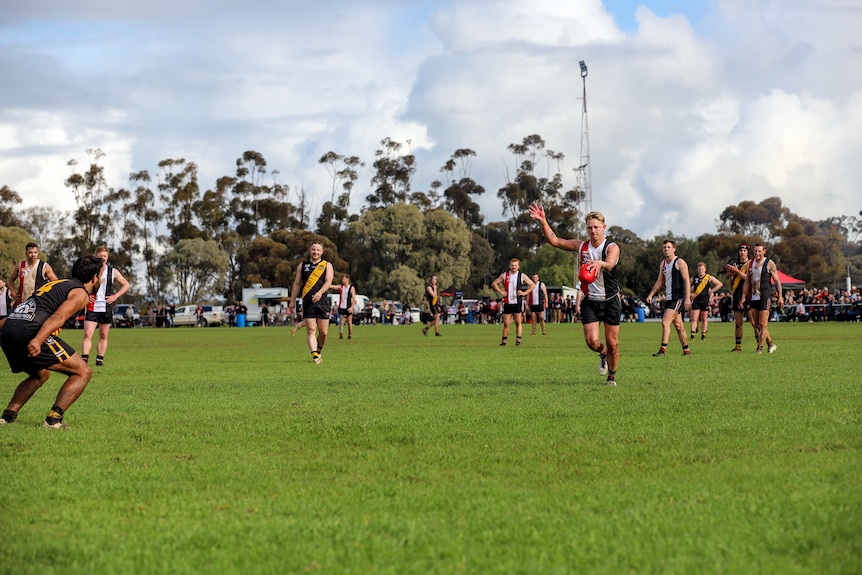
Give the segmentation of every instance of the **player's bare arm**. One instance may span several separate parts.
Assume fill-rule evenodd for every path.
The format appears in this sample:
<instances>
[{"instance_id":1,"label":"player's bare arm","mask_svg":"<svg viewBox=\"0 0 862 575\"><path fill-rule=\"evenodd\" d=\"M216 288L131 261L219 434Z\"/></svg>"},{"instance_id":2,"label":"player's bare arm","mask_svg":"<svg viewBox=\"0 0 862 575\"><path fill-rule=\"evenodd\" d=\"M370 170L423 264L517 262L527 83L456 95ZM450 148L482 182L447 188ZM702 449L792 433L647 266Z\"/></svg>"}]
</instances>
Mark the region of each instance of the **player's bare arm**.
<instances>
[{"instance_id":1,"label":"player's bare arm","mask_svg":"<svg viewBox=\"0 0 862 575\"><path fill-rule=\"evenodd\" d=\"M619 246L613 243L609 243L606 252L606 259L604 260L599 259L595 260L587 260L586 265L597 272L607 269L607 270L611 270L618 264L620 256L620 250Z\"/></svg>"},{"instance_id":2,"label":"player's bare arm","mask_svg":"<svg viewBox=\"0 0 862 575\"><path fill-rule=\"evenodd\" d=\"M777 272L777 267L772 259L770 260L768 266L768 270L771 276L775 286L775 291L777 292L778 296L777 300L779 307L784 308L783 290L781 282Z\"/></svg>"},{"instance_id":3,"label":"player's bare arm","mask_svg":"<svg viewBox=\"0 0 862 575\"><path fill-rule=\"evenodd\" d=\"M50 265L46 262L43 267L43 272L46 278L51 281L57 281L58 278Z\"/></svg>"},{"instance_id":4,"label":"player's bare arm","mask_svg":"<svg viewBox=\"0 0 862 575\"><path fill-rule=\"evenodd\" d=\"M525 297L529 295L535 287L535 282L533 282L531 278L526 275L522 275L522 279L524 283L528 286L526 289L518 291L517 294L522 297Z\"/></svg>"},{"instance_id":5,"label":"player's bare arm","mask_svg":"<svg viewBox=\"0 0 862 575\"><path fill-rule=\"evenodd\" d=\"M684 288L684 296L683 303L686 309L690 309L691 305L691 281L688 266L682 258L677 258L676 266L680 273Z\"/></svg>"},{"instance_id":6,"label":"player's bare arm","mask_svg":"<svg viewBox=\"0 0 862 575\"><path fill-rule=\"evenodd\" d=\"M130 284L126 278L114 267L113 276L113 280L120 284L120 288L109 296L106 296L105 300L108 305L111 305L130 289Z\"/></svg>"},{"instance_id":7,"label":"player's bare arm","mask_svg":"<svg viewBox=\"0 0 862 575\"><path fill-rule=\"evenodd\" d=\"M664 278L663 269L660 269L659 272L658 277L653 287L650 291L646 298L646 302L650 304L653 297L653 294L657 294L661 288L664 283Z\"/></svg>"},{"instance_id":8,"label":"player's bare arm","mask_svg":"<svg viewBox=\"0 0 862 575\"><path fill-rule=\"evenodd\" d=\"M557 237L555 233L551 228L546 219L544 207L535 203L530 206L529 211L531 217L537 220L541 223L543 233L549 244L560 249L571 251L576 251L580 249L582 241L574 239L565 240Z\"/></svg>"},{"instance_id":9,"label":"player's bare arm","mask_svg":"<svg viewBox=\"0 0 862 575\"><path fill-rule=\"evenodd\" d=\"M65 302L44 322L36 336L32 339L28 345L28 353L29 357L35 357L40 353L43 342L51 335L63 327L64 323L71 317L77 314L79 310L86 306L89 301L89 295L85 289L73 289L69 294Z\"/></svg>"},{"instance_id":10,"label":"player's bare arm","mask_svg":"<svg viewBox=\"0 0 862 575\"><path fill-rule=\"evenodd\" d=\"M313 302L317 302L328 293L331 288L334 275L334 271L331 263L327 262L325 276L325 282L321 289L314 293L311 298Z\"/></svg>"},{"instance_id":11,"label":"player's bare arm","mask_svg":"<svg viewBox=\"0 0 862 575\"><path fill-rule=\"evenodd\" d=\"M288 307L288 313L291 314L296 307L296 303L299 298L300 293L299 292L301 284L301 273L302 263L297 265L295 280L291 289L291 300Z\"/></svg>"}]
</instances>

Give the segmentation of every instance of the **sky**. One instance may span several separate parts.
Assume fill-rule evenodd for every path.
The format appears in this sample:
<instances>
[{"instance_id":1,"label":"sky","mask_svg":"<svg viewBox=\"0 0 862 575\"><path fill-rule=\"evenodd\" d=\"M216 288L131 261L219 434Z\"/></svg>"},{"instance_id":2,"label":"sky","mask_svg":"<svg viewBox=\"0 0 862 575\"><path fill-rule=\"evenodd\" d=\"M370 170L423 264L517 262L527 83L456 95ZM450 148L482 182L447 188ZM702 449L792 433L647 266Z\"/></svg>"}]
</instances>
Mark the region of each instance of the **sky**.
<instances>
[{"instance_id":1,"label":"sky","mask_svg":"<svg viewBox=\"0 0 862 575\"><path fill-rule=\"evenodd\" d=\"M862 2L849 0L381 0L300 2L293 0L152 0L145 2L42 0L35 2L3 2L0 21L0 181L20 194L24 205L73 209L75 197L63 184L76 160L80 172L91 162L86 150L100 149L109 187L130 188L129 174L147 169L155 180L160 160L183 158L198 165L201 190L214 188L217 178L235 175L236 160L248 149L262 153L268 164L264 183L278 182L307 193L314 217L331 194L332 180L318 160L329 151L365 161L350 210L359 213L371 188L372 164L384 138L403 143L418 159L412 189L427 192L454 151L467 147L475 152L466 173L487 190L477 198L487 222L505 219L497 194L518 168L507 147L537 133L549 150L566 156L561 165L565 189L574 187L582 156L589 156L592 208L604 212L608 225L620 225L647 239L669 232L692 238L716 231L719 213L730 205L778 196L791 211L811 219L860 214L862 199ZM589 147L582 148L583 82L586 86ZM580 60L589 66L586 80L581 79ZM541 162L538 176L557 166Z\"/></svg>"}]
</instances>

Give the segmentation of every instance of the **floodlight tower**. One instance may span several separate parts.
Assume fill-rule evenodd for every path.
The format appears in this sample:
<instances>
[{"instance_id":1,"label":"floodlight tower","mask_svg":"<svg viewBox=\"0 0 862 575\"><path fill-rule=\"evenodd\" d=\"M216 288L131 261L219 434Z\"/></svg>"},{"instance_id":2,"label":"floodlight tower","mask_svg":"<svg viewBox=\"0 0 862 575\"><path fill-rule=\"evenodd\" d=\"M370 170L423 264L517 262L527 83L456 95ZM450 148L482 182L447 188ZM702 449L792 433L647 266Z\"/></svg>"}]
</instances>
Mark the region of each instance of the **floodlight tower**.
<instances>
[{"instance_id":1,"label":"floodlight tower","mask_svg":"<svg viewBox=\"0 0 862 575\"><path fill-rule=\"evenodd\" d=\"M591 169L590 160L590 154L589 133L587 108L586 80L588 73L588 67L582 59L579 63L583 86L581 124L580 160L580 164L577 170L577 188L581 193L580 203L581 209L581 217L592 211Z\"/></svg>"}]
</instances>

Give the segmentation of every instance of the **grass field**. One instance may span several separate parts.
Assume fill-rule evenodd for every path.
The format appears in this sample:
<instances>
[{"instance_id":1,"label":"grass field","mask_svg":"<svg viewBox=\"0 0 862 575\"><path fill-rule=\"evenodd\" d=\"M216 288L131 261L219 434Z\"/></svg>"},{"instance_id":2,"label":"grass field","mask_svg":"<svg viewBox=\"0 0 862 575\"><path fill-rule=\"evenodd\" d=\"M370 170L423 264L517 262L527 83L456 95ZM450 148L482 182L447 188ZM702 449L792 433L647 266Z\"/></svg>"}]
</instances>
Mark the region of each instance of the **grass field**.
<instances>
[{"instance_id":1,"label":"grass field","mask_svg":"<svg viewBox=\"0 0 862 575\"><path fill-rule=\"evenodd\" d=\"M585 348L580 325L549 325L547 337L526 335L524 346L499 348L500 326L443 326L443 337L422 337L419 326L357 326L353 341L330 338L320 366L311 363L302 331L293 339L288 328L112 330L109 353L80 400L67 412L68 431L39 428L62 379L55 375L21 412L17 423L0 428L0 573L30 574L209 573L811 573L862 574L862 406L860 324L771 324L778 352L755 357L750 326L746 326L745 354L732 354L732 325L712 323L707 341L695 340L691 357L683 357L674 338L664 359L651 357L660 342L660 324L623 324L618 388L607 387L596 371L597 356ZM4 406L20 378L6 371L0 378L0 399ZM65 331L62 336L79 349L81 331Z\"/></svg>"}]
</instances>

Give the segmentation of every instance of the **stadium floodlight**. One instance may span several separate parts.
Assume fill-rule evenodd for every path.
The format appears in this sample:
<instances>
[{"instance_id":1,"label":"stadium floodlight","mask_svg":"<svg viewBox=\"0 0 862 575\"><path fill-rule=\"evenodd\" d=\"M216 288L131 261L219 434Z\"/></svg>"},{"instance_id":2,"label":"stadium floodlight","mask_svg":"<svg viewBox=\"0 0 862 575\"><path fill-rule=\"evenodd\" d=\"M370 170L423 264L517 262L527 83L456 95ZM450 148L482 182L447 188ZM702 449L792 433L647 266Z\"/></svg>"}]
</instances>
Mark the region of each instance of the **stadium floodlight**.
<instances>
[{"instance_id":1,"label":"stadium floodlight","mask_svg":"<svg viewBox=\"0 0 862 575\"><path fill-rule=\"evenodd\" d=\"M580 68L581 72L581 76L582 78L586 78L588 74L587 64L586 66L585 61L581 60L579 63Z\"/></svg>"}]
</instances>

